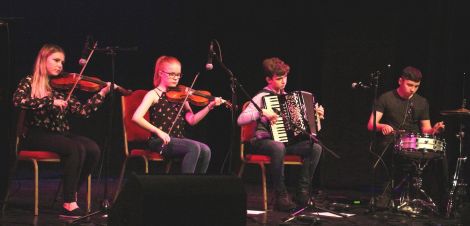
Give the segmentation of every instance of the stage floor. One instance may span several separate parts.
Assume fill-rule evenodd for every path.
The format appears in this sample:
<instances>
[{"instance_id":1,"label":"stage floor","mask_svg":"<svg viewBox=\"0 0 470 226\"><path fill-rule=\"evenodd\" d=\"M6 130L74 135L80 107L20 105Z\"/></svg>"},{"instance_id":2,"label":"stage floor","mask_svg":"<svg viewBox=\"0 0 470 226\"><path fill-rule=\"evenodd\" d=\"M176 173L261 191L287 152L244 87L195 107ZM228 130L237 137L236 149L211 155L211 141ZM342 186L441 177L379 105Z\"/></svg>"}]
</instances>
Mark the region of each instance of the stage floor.
<instances>
[{"instance_id":1,"label":"stage floor","mask_svg":"<svg viewBox=\"0 0 470 226\"><path fill-rule=\"evenodd\" d=\"M367 206L371 196L364 192L349 190L324 190L322 194L315 197L315 205L310 206L289 221L285 222L293 214L271 210L258 213L261 207L261 189L259 184L251 183L245 183L245 189L247 193L247 226L270 225L360 225L438 225L442 226L453 225L459 225L459 219L447 219L435 216L414 216L400 212L387 210L379 210L371 212ZM0 225L11 226L30 225L107 225L107 218L100 213L82 221L71 224L71 220L65 220L58 217L60 208L61 196L54 202L59 183L58 178L41 178L40 186L39 216L33 217L33 184L31 179L13 180L10 187L10 200L0 221ZM104 197L104 182L94 179L92 183L93 190L92 211L99 210L101 201ZM108 200L112 200L117 182L116 178L109 178L108 183ZM79 194L79 206L85 207L84 187ZM351 216L344 218L336 215L330 216L324 216L333 213L325 210L333 210L333 212L340 212ZM269 202L270 209L272 209L272 198ZM347 204L346 207L340 204Z\"/></svg>"}]
</instances>

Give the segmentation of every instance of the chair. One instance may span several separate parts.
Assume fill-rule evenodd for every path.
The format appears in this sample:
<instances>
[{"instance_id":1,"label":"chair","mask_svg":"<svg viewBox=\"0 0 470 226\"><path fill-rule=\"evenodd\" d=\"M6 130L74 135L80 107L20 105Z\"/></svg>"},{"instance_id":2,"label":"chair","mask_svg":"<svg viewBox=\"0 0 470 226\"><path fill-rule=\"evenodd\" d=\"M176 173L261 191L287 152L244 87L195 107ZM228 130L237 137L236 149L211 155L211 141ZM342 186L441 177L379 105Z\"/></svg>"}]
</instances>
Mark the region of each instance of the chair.
<instances>
[{"instance_id":1,"label":"chair","mask_svg":"<svg viewBox=\"0 0 470 226\"><path fill-rule=\"evenodd\" d=\"M125 159L121 169L118 185L114 199L116 200L121 188L128 160L132 158L139 158L143 160L145 174L149 174L149 161L160 162L166 162L165 174L169 172L171 167L171 160L167 161L164 160L163 156L156 152L146 149L143 144L147 141L151 134L149 132L142 128L132 121L132 117L135 111L148 91L146 90L135 90L130 95L121 97L122 111L123 138L124 142L124 149ZM130 144L138 144L139 142L141 147L136 147L132 148ZM147 111L144 117L149 121L149 115Z\"/></svg>"},{"instance_id":2,"label":"chair","mask_svg":"<svg viewBox=\"0 0 470 226\"><path fill-rule=\"evenodd\" d=\"M246 154L245 151L245 143L249 141L254 135L257 123L256 121L251 122L251 123L241 126L240 147L240 151L241 165L238 173L238 177L242 177L245 165L248 164L254 164L259 166L261 170L262 183L263 203L263 210L268 210L267 186L266 183L266 165L270 164L270 157L266 155L256 154ZM300 156L296 155L290 155L286 154L284 158L284 165L302 165L302 160ZM250 102L249 101L244 103L243 110L247 107Z\"/></svg>"},{"instance_id":3,"label":"chair","mask_svg":"<svg viewBox=\"0 0 470 226\"><path fill-rule=\"evenodd\" d=\"M27 128L24 124L24 119L26 114L26 110L21 110L18 117L16 132L15 148L16 158L17 161L25 161L33 163L34 175L34 215L38 217L39 211L38 203L39 201L39 166L38 162L45 163L60 163L60 159L59 155L53 152L45 150L36 150L20 149L21 140L24 136L25 132ZM89 175L87 179L87 193L86 197L87 207L87 212L90 212L91 208L91 175ZM5 200L8 200L8 193L7 196Z\"/></svg>"}]
</instances>

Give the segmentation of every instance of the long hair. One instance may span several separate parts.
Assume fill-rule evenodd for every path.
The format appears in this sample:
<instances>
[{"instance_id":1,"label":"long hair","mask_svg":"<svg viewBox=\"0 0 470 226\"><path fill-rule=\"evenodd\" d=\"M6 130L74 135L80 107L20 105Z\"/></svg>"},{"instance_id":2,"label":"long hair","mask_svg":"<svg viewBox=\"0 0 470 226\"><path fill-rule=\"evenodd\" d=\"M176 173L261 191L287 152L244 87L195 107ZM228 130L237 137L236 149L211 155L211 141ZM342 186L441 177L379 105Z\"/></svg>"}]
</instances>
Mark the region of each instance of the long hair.
<instances>
[{"instance_id":1,"label":"long hair","mask_svg":"<svg viewBox=\"0 0 470 226\"><path fill-rule=\"evenodd\" d=\"M153 82L154 87L156 87L160 84L161 80L160 73L159 74L160 69L164 63L171 64L176 63L181 65L181 62L175 57L171 56L167 56L163 55L165 56L161 56L156 60L155 67Z\"/></svg>"},{"instance_id":2,"label":"long hair","mask_svg":"<svg viewBox=\"0 0 470 226\"><path fill-rule=\"evenodd\" d=\"M46 66L47 62L47 58L52 54L58 52L64 53L63 49L59 46L54 44L44 44L38 53L35 62L32 75L32 81L31 86L32 88L31 93L31 97L36 98L41 98L46 96L50 93L52 89L49 83L49 77L47 73L47 69Z\"/></svg>"}]
</instances>

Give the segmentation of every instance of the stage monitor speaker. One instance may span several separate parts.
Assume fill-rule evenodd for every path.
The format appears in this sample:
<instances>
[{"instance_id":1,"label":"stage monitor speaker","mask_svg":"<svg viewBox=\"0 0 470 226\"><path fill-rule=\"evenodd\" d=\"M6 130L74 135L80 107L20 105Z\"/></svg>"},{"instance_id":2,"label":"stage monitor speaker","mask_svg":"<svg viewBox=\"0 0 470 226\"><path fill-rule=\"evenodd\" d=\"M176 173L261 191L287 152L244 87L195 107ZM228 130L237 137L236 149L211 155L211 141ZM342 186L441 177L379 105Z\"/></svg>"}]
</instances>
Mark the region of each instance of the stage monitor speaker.
<instances>
[{"instance_id":1,"label":"stage monitor speaker","mask_svg":"<svg viewBox=\"0 0 470 226\"><path fill-rule=\"evenodd\" d=\"M137 175L133 174L127 181L110 210L108 220L108 225L113 226L138 226L143 225L147 226L154 225L164 226L169 225L173 226L178 225L194 225L215 226L246 225L246 194L241 179L234 176L212 175Z\"/></svg>"}]
</instances>

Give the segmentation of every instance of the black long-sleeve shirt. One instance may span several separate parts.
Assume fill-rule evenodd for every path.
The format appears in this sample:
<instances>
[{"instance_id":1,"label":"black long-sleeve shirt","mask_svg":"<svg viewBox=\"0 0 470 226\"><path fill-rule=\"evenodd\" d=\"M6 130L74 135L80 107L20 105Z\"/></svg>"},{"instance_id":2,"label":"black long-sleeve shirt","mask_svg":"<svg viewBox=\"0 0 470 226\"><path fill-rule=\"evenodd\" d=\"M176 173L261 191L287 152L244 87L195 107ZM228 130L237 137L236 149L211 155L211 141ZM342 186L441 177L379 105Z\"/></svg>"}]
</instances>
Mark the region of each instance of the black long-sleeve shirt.
<instances>
[{"instance_id":1,"label":"black long-sleeve shirt","mask_svg":"<svg viewBox=\"0 0 470 226\"><path fill-rule=\"evenodd\" d=\"M31 88L32 76L27 76L21 80L13 96L13 103L15 107L29 110L28 118L26 120L27 126L33 126L42 128L48 131L61 132L66 132L70 130L70 127L67 115L72 114L83 117L88 118L91 112L97 110L99 106L103 103L104 97L98 93L89 98L85 104L82 104L77 98L72 95L65 110L61 111L59 107L53 105L54 99L59 99L66 100L67 94L59 90L53 89L51 95L40 98L35 98L31 97Z\"/></svg>"}]
</instances>

